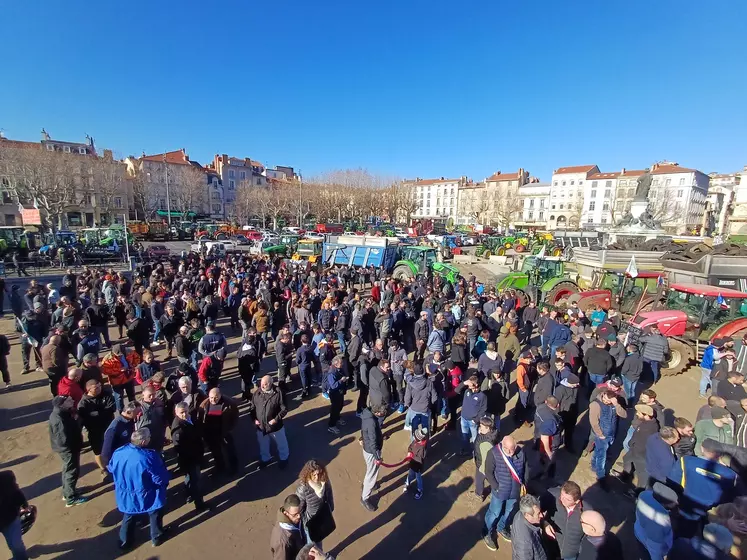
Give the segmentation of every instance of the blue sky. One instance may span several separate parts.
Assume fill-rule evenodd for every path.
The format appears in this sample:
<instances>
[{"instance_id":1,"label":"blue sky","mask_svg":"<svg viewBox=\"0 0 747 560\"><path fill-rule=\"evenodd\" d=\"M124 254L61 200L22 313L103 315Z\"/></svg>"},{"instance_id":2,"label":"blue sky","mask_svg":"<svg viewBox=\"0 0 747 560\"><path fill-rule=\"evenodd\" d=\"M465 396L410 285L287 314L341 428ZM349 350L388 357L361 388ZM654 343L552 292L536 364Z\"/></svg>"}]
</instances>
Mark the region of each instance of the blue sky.
<instances>
[{"instance_id":1,"label":"blue sky","mask_svg":"<svg viewBox=\"0 0 747 560\"><path fill-rule=\"evenodd\" d=\"M705 3L680 0L511 1L507 0L448 2L437 0L282 0L209 3L193 1L66 2L1 0L0 128L11 138L37 140L43 126L57 139L82 139L87 132L120 156L186 148L191 157L205 164L218 152L302 169L305 176L335 168L358 167L403 177L470 176L480 180L498 169L512 172L522 166L546 181L557 166L594 163L606 171L647 166L655 160L668 159L707 171L735 171L747 163L747 2L727 1Z\"/></svg>"}]
</instances>

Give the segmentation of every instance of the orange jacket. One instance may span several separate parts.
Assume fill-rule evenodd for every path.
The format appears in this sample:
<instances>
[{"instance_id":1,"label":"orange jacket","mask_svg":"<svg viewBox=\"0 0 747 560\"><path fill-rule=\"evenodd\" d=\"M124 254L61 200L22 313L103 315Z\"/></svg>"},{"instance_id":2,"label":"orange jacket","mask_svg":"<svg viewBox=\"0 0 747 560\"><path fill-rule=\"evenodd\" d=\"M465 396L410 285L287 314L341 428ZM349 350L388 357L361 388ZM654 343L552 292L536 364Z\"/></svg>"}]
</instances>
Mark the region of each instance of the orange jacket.
<instances>
[{"instance_id":1,"label":"orange jacket","mask_svg":"<svg viewBox=\"0 0 747 560\"><path fill-rule=\"evenodd\" d=\"M102 374L106 376L109 382L113 386L123 385L133 379L135 375L135 369L140 362L140 357L134 350L124 349L126 360L129 365L128 369L124 370L119 356L117 356L112 353L107 354L102 361L101 366Z\"/></svg>"},{"instance_id":2,"label":"orange jacket","mask_svg":"<svg viewBox=\"0 0 747 560\"><path fill-rule=\"evenodd\" d=\"M529 376L529 369L528 365L523 363L519 363L516 370L517 374L516 378L518 387L520 390L525 392L529 390L531 382Z\"/></svg>"}]
</instances>

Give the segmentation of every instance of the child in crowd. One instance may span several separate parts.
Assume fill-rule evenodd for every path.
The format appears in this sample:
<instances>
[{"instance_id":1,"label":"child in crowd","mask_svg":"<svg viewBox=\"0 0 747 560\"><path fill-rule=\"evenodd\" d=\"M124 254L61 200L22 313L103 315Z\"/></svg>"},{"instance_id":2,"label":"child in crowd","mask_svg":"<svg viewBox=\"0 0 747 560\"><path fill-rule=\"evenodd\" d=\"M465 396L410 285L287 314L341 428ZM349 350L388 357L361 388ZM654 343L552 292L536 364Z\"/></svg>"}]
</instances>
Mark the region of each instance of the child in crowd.
<instances>
[{"instance_id":1,"label":"child in crowd","mask_svg":"<svg viewBox=\"0 0 747 560\"><path fill-rule=\"evenodd\" d=\"M409 468L404 486L403 493L408 493L410 484L413 480L417 480L417 490L414 496L416 500L421 500L423 493L423 488L422 473L425 467L424 462L425 462L428 439L428 427L420 425L413 433L414 438L408 448Z\"/></svg>"}]
</instances>

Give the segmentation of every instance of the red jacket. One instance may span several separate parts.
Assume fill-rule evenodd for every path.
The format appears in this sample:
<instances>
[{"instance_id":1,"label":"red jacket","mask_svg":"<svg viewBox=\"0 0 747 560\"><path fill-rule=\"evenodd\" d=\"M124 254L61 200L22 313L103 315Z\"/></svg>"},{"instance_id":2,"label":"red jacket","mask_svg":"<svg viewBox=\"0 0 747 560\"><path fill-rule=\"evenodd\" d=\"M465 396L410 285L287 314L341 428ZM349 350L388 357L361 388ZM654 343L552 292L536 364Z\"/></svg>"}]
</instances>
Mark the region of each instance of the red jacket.
<instances>
[{"instance_id":1,"label":"red jacket","mask_svg":"<svg viewBox=\"0 0 747 560\"><path fill-rule=\"evenodd\" d=\"M450 398L455 397L457 393L456 393L455 389L461 382L462 371L457 365L451 370L449 372L449 378L445 382L445 397Z\"/></svg>"},{"instance_id":2,"label":"red jacket","mask_svg":"<svg viewBox=\"0 0 747 560\"><path fill-rule=\"evenodd\" d=\"M62 396L69 396L73 399L75 407L77 408L79 401L83 398L84 392L80 385L76 381L69 379L68 376L61 378L58 384L58 394Z\"/></svg>"},{"instance_id":3,"label":"red jacket","mask_svg":"<svg viewBox=\"0 0 747 560\"><path fill-rule=\"evenodd\" d=\"M374 284L374 285L371 289L371 296L378 304L380 301L381 296L380 292L380 289L378 285L379 284Z\"/></svg>"}]
</instances>

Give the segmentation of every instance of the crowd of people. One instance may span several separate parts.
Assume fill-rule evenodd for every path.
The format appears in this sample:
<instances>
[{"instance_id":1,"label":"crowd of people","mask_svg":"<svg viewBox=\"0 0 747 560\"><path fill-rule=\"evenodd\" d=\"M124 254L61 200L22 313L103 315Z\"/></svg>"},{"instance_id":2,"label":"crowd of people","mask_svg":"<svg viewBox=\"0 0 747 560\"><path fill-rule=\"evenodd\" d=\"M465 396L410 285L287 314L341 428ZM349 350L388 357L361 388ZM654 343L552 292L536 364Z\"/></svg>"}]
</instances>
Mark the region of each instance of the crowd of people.
<instances>
[{"instance_id":1,"label":"crowd of people","mask_svg":"<svg viewBox=\"0 0 747 560\"><path fill-rule=\"evenodd\" d=\"M62 461L62 497L67 508L86 503L77 486L85 439L103 479L113 481L118 509L123 515L119 538L123 551L134 546L134 517L148 515L153 546L168 538L163 516L170 477L167 461L172 456L184 476L185 499L200 512L211 507L203 498L201 475L208 450L216 473L235 474L240 466L234 435L243 401L256 428L260 469L269 468L276 451L278 469L286 469L291 452L284 426L293 400L328 399L328 433L339 436L346 393L354 393L364 468L360 505L371 513L379 507L374 497L381 469L406 465L402 492L419 501L427 494L431 439L441 432L459 432L460 455L474 461L476 503L489 499L481 539L491 551L508 542L515 560L622 558L622 547L603 516L583 499L579 483L555 479L562 455L588 456L600 490L610 493L613 474L636 505L635 533L642 558L662 559L676 550L693 558L719 558L731 545L718 524L706 524L709 509L738 499L747 462L747 397L740 363L747 360L747 340L715 339L703 357L701 395L709 398L693 422L664 408L654 388L643 389L642 379L655 385L669 352L667 339L655 327L632 344L619 334L622 318L613 310L552 309L523 303L514 291L499 293L470 276L453 285L437 276L395 280L382 269L356 271L351 266L320 270L278 259L240 255L219 258L191 253L173 261L139 265L131 281L124 273L84 269L79 275L68 269L59 288L32 280L23 294L15 285L10 293L25 374L33 363L48 376L53 408L49 421L50 444ZM326 466L311 456L299 475L298 489L283 499L269 546L274 559L332 558L323 551L323 541L335 530L333 493ZM0 513L0 524L15 558L27 557L15 522L26 506L13 477L0 477L0 496L15 496ZM411 440L397 465L383 463L384 423L401 415ZM229 346L223 331L241 336L236 354L242 392L237 396L224 395L221 387ZM7 365L8 339L0 336L0 368L8 389L12 388ZM624 454L620 467L611 469L610 448L622 437ZM512 433L521 426L532 427L530 441L520 442ZM633 418L623 436L619 423ZM118 330L118 339L109 339L111 325ZM507 409L514 392L518 395L512 410ZM588 434L579 419L586 412Z\"/></svg>"}]
</instances>

